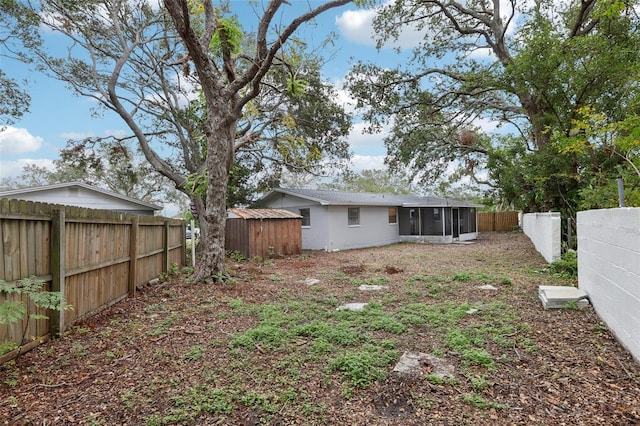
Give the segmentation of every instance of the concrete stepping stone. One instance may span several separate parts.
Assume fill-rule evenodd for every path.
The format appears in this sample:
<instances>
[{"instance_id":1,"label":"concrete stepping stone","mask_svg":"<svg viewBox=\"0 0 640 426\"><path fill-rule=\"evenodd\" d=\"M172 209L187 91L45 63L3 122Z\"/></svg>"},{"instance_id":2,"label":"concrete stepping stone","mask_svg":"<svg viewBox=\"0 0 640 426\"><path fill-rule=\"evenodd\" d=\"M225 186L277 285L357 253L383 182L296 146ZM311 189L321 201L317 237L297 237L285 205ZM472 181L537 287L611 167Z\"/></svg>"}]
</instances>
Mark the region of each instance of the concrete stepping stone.
<instances>
[{"instance_id":1,"label":"concrete stepping stone","mask_svg":"<svg viewBox=\"0 0 640 426\"><path fill-rule=\"evenodd\" d=\"M472 315L485 310L489 309L491 306L492 305L483 304L485 305L480 305L470 309L467 311L466 312L467 314Z\"/></svg>"},{"instance_id":2,"label":"concrete stepping stone","mask_svg":"<svg viewBox=\"0 0 640 426\"><path fill-rule=\"evenodd\" d=\"M318 279L308 277L303 280L299 281L299 282L308 286L312 286L316 285L320 283L320 280Z\"/></svg>"},{"instance_id":3,"label":"concrete stepping stone","mask_svg":"<svg viewBox=\"0 0 640 426\"><path fill-rule=\"evenodd\" d=\"M568 308L571 304L575 304L576 307L582 308L589 305L588 294L583 290L570 286L539 286L538 295L545 309L555 309Z\"/></svg>"},{"instance_id":4,"label":"concrete stepping stone","mask_svg":"<svg viewBox=\"0 0 640 426\"><path fill-rule=\"evenodd\" d=\"M394 373L398 373L416 375L431 374L446 379L454 378L455 372L455 366L446 360L426 353L405 351L393 370Z\"/></svg>"},{"instance_id":5,"label":"concrete stepping stone","mask_svg":"<svg viewBox=\"0 0 640 426\"><path fill-rule=\"evenodd\" d=\"M368 303L346 303L335 309L338 310L344 310L359 311L363 310Z\"/></svg>"},{"instance_id":6,"label":"concrete stepping stone","mask_svg":"<svg viewBox=\"0 0 640 426\"><path fill-rule=\"evenodd\" d=\"M483 290L497 290L497 288L495 286L488 284L480 286L476 287Z\"/></svg>"},{"instance_id":7,"label":"concrete stepping stone","mask_svg":"<svg viewBox=\"0 0 640 426\"><path fill-rule=\"evenodd\" d=\"M369 285L363 284L358 287L359 290L364 291L377 291L382 290L387 288L387 286L377 285Z\"/></svg>"}]
</instances>

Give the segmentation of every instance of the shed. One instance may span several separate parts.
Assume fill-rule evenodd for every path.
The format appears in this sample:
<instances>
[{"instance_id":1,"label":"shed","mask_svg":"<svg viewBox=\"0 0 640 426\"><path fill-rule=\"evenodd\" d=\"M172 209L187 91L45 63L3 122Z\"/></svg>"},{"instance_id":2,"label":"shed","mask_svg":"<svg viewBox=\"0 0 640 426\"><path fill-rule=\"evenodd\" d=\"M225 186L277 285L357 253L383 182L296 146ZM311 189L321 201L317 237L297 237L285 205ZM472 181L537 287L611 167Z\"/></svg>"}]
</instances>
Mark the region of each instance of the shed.
<instances>
[{"instance_id":1,"label":"shed","mask_svg":"<svg viewBox=\"0 0 640 426\"><path fill-rule=\"evenodd\" d=\"M227 216L225 238L225 249L237 251L248 258L257 256L264 257L275 255L289 255L300 254L302 249L302 216L286 210L278 209L245 209L233 208L228 211Z\"/></svg>"}]
</instances>

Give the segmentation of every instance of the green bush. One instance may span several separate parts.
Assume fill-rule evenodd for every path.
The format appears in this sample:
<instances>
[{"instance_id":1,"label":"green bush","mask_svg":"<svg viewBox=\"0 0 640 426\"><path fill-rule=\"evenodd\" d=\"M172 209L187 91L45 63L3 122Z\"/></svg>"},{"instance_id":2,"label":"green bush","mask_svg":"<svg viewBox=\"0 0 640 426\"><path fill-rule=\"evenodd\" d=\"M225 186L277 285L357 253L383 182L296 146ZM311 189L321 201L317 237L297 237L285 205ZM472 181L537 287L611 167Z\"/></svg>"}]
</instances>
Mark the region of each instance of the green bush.
<instances>
[{"instance_id":1,"label":"green bush","mask_svg":"<svg viewBox=\"0 0 640 426\"><path fill-rule=\"evenodd\" d=\"M561 259L554 262L549 265L549 270L556 274L566 278L576 278L578 274L577 252L571 249L562 255Z\"/></svg>"},{"instance_id":2,"label":"green bush","mask_svg":"<svg viewBox=\"0 0 640 426\"><path fill-rule=\"evenodd\" d=\"M45 282L34 277L29 277L13 283L8 283L4 280L0 280L0 294L5 295L5 299L0 303L0 325L6 325L19 322L25 318L32 319L48 319L48 316L31 311L30 306L33 304L36 308L59 311L68 310L72 309L72 306L67 304L63 294L59 292L54 292L44 291ZM13 294L20 296L27 295L29 303L25 303L22 297L16 301L7 300L7 296ZM18 345L13 345L9 342L3 342L0 350L8 352ZM28 330L29 322L25 320L25 326L20 337L20 343L23 341Z\"/></svg>"}]
</instances>

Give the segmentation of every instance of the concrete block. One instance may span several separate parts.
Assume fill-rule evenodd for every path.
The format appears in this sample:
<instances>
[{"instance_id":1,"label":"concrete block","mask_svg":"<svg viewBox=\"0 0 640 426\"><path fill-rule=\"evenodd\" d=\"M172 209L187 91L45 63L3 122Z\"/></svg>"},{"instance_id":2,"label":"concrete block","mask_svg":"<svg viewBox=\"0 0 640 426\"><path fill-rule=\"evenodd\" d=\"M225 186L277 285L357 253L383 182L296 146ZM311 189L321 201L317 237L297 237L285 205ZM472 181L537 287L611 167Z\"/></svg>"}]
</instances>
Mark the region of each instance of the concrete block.
<instances>
[{"instance_id":1,"label":"concrete block","mask_svg":"<svg viewBox=\"0 0 640 426\"><path fill-rule=\"evenodd\" d=\"M364 309L367 304L368 303L347 303L336 308L336 310L343 310L360 311Z\"/></svg>"},{"instance_id":2,"label":"concrete block","mask_svg":"<svg viewBox=\"0 0 640 426\"><path fill-rule=\"evenodd\" d=\"M585 307L589 305L588 294L583 290L569 286L539 286L538 295L545 309L562 308L567 308L572 303L576 303L577 307Z\"/></svg>"}]
</instances>

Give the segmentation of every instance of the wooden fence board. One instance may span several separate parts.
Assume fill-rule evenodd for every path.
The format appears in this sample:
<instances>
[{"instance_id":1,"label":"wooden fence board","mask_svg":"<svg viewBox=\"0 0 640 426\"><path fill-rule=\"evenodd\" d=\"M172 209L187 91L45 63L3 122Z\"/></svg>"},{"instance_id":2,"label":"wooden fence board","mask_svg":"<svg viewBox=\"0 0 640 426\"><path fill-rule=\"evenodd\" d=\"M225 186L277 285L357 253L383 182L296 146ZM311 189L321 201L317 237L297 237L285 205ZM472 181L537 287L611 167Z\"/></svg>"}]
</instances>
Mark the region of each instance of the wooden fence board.
<instances>
[{"instance_id":1,"label":"wooden fence board","mask_svg":"<svg viewBox=\"0 0 640 426\"><path fill-rule=\"evenodd\" d=\"M484 212L478 213L478 232L499 231L508 231L516 228L519 226L518 219L518 212L514 211L509 211L505 212Z\"/></svg>"},{"instance_id":2,"label":"wooden fence board","mask_svg":"<svg viewBox=\"0 0 640 426\"><path fill-rule=\"evenodd\" d=\"M31 340L31 336L38 338L47 338L57 323L63 331L65 326L94 314L128 296L130 288L148 281L167 271L167 265L176 264L183 267L186 253L183 221L149 216L135 216L119 213L12 200L0 199L0 279L9 282L36 276L47 280L47 290L58 291L50 281L59 283L67 301L75 309L61 313L47 313L53 320L36 320L25 318L18 322L0 327L0 343L9 340L18 344L25 325L29 324L24 340ZM0 294L0 300L22 300L27 303L26 295L21 299L16 295ZM132 230L133 223L140 223L134 242ZM133 253L135 276L130 277ZM59 217L59 229L55 227L57 213ZM136 271L135 262L141 265Z\"/></svg>"}]
</instances>

